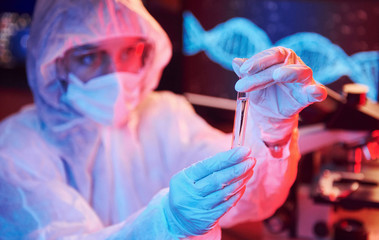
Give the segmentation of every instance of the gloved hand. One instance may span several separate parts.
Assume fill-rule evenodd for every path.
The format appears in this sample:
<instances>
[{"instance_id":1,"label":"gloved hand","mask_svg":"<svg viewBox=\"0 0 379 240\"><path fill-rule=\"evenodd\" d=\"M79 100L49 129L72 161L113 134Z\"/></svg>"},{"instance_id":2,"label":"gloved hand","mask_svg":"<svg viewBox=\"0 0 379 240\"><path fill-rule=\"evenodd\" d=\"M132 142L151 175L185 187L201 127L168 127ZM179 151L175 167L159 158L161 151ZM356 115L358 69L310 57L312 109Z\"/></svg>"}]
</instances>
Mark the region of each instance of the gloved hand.
<instances>
[{"instance_id":1,"label":"gloved hand","mask_svg":"<svg viewBox=\"0 0 379 240\"><path fill-rule=\"evenodd\" d=\"M250 149L245 147L239 147L228 151L219 153L212 157L192 165L173 176L170 182L170 187L168 196L168 200L164 204L164 210L169 226L171 232L177 236L181 237L185 237L204 234L211 230L222 216L237 203L244 193L246 184L253 174L253 168L256 161L249 157Z\"/></svg>"},{"instance_id":2,"label":"gloved hand","mask_svg":"<svg viewBox=\"0 0 379 240\"><path fill-rule=\"evenodd\" d=\"M235 86L236 91L243 92L249 92L250 106L250 111L252 116L260 128L262 140L266 142L279 142L284 139L288 140L293 128L297 126L298 113L307 106L315 102L323 101L327 95L325 87L315 82L312 75L312 70L307 66L303 62L292 50L282 47L274 47L257 54L248 59L243 59L237 58L233 60L233 69L240 78L237 82Z\"/></svg>"}]
</instances>

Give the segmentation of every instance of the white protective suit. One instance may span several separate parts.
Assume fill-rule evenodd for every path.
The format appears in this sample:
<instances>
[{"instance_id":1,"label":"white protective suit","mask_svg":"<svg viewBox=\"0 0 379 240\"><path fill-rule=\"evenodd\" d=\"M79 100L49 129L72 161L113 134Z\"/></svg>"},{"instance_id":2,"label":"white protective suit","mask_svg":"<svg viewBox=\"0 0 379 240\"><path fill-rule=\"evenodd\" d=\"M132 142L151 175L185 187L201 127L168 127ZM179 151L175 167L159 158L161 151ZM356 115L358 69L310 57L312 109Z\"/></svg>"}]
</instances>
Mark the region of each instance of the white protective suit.
<instances>
[{"instance_id":1,"label":"white protective suit","mask_svg":"<svg viewBox=\"0 0 379 240\"><path fill-rule=\"evenodd\" d=\"M169 232L161 202L167 195L170 178L177 172L193 163L230 148L231 136L214 129L196 114L189 103L182 97L166 92L151 92L157 86L161 73L171 56L171 46L168 38L156 21L151 17L139 0L40 0L36 5L28 47L27 69L29 82L35 98L35 104L8 118L0 126L0 239L177 239ZM68 48L117 36L141 36L154 42L153 60L144 79L144 99L131 114L129 121L122 129L101 126L81 116L60 101L63 92L56 71L55 62ZM270 216L284 201L295 178L299 156L297 148L297 129L293 132L291 141L286 145L282 159L272 158L268 150L259 138L259 130L251 123L248 128L253 156L258 160L253 175L241 200L220 222L221 227L228 227L247 220L260 220ZM220 238L220 232L217 226L205 239Z\"/></svg>"}]
</instances>

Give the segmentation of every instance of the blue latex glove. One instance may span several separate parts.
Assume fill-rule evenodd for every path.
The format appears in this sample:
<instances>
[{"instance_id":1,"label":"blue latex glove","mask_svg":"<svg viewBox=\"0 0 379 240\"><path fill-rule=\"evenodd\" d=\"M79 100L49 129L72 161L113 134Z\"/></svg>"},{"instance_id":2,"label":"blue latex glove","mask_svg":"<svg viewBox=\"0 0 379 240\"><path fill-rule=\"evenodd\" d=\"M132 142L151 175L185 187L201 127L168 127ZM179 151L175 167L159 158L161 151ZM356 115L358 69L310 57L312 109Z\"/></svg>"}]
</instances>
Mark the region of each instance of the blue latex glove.
<instances>
[{"instance_id":1,"label":"blue latex glove","mask_svg":"<svg viewBox=\"0 0 379 240\"><path fill-rule=\"evenodd\" d=\"M239 147L219 154L190 166L172 177L170 183L170 187L168 201L165 202L164 209L171 232L177 236L184 237L204 234L211 230L217 223L219 219L235 205L242 196L245 190L247 182L253 174L253 168L256 161L249 157L250 149L243 147Z\"/></svg>"},{"instance_id":2,"label":"blue latex glove","mask_svg":"<svg viewBox=\"0 0 379 240\"><path fill-rule=\"evenodd\" d=\"M253 118L255 119L261 130L261 136L264 141L273 142L286 138L297 124L298 113L307 106L315 102L319 102L325 99L327 94L324 86L315 82L312 75L312 70L307 66L303 62L292 50L282 47L275 47L259 53L248 59L242 59L238 58L234 59L233 64L234 71L241 79L235 84L235 89L240 92L249 92L250 106Z\"/></svg>"}]
</instances>

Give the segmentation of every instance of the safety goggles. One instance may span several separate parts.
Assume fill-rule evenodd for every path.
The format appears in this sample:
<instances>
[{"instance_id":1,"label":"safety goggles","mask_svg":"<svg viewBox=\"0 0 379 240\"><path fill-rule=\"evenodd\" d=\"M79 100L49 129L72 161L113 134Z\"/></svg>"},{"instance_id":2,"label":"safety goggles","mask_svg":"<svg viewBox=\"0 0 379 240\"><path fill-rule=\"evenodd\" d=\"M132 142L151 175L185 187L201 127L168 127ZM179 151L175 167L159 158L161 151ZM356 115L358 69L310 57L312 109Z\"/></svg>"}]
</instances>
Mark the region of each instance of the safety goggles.
<instances>
[{"instance_id":1,"label":"safety goggles","mask_svg":"<svg viewBox=\"0 0 379 240\"><path fill-rule=\"evenodd\" d=\"M74 74L84 82L86 82L96 77L114 72L122 72L139 73L147 64L152 54L153 45L143 38L135 37L120 37L101 41L94 43L82 45L71 49L65 52L63 62L66 71Z\"/></svg>"}]
</instances>

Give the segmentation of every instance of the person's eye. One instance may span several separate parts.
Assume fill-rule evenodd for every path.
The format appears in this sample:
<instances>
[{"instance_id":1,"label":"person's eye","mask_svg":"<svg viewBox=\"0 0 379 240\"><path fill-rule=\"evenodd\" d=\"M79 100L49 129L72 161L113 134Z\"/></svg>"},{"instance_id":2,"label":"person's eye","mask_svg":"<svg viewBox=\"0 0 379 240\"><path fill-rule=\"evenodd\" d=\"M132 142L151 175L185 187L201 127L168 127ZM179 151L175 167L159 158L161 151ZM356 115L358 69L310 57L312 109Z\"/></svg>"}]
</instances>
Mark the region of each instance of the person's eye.
<instances>
[{"instance_id":1,"label":"person's eye","mask_svg":"<svg viewBox=\"0 0 379 240\"><path fill-rule=\"evenodd\" d=\"M80 56L79 59L78 58L80 64L88 66L92 65L97 61L99 57L98 54L94 53L88 53L90 54L85 54Z\"/></svg>"}]
</instances>

